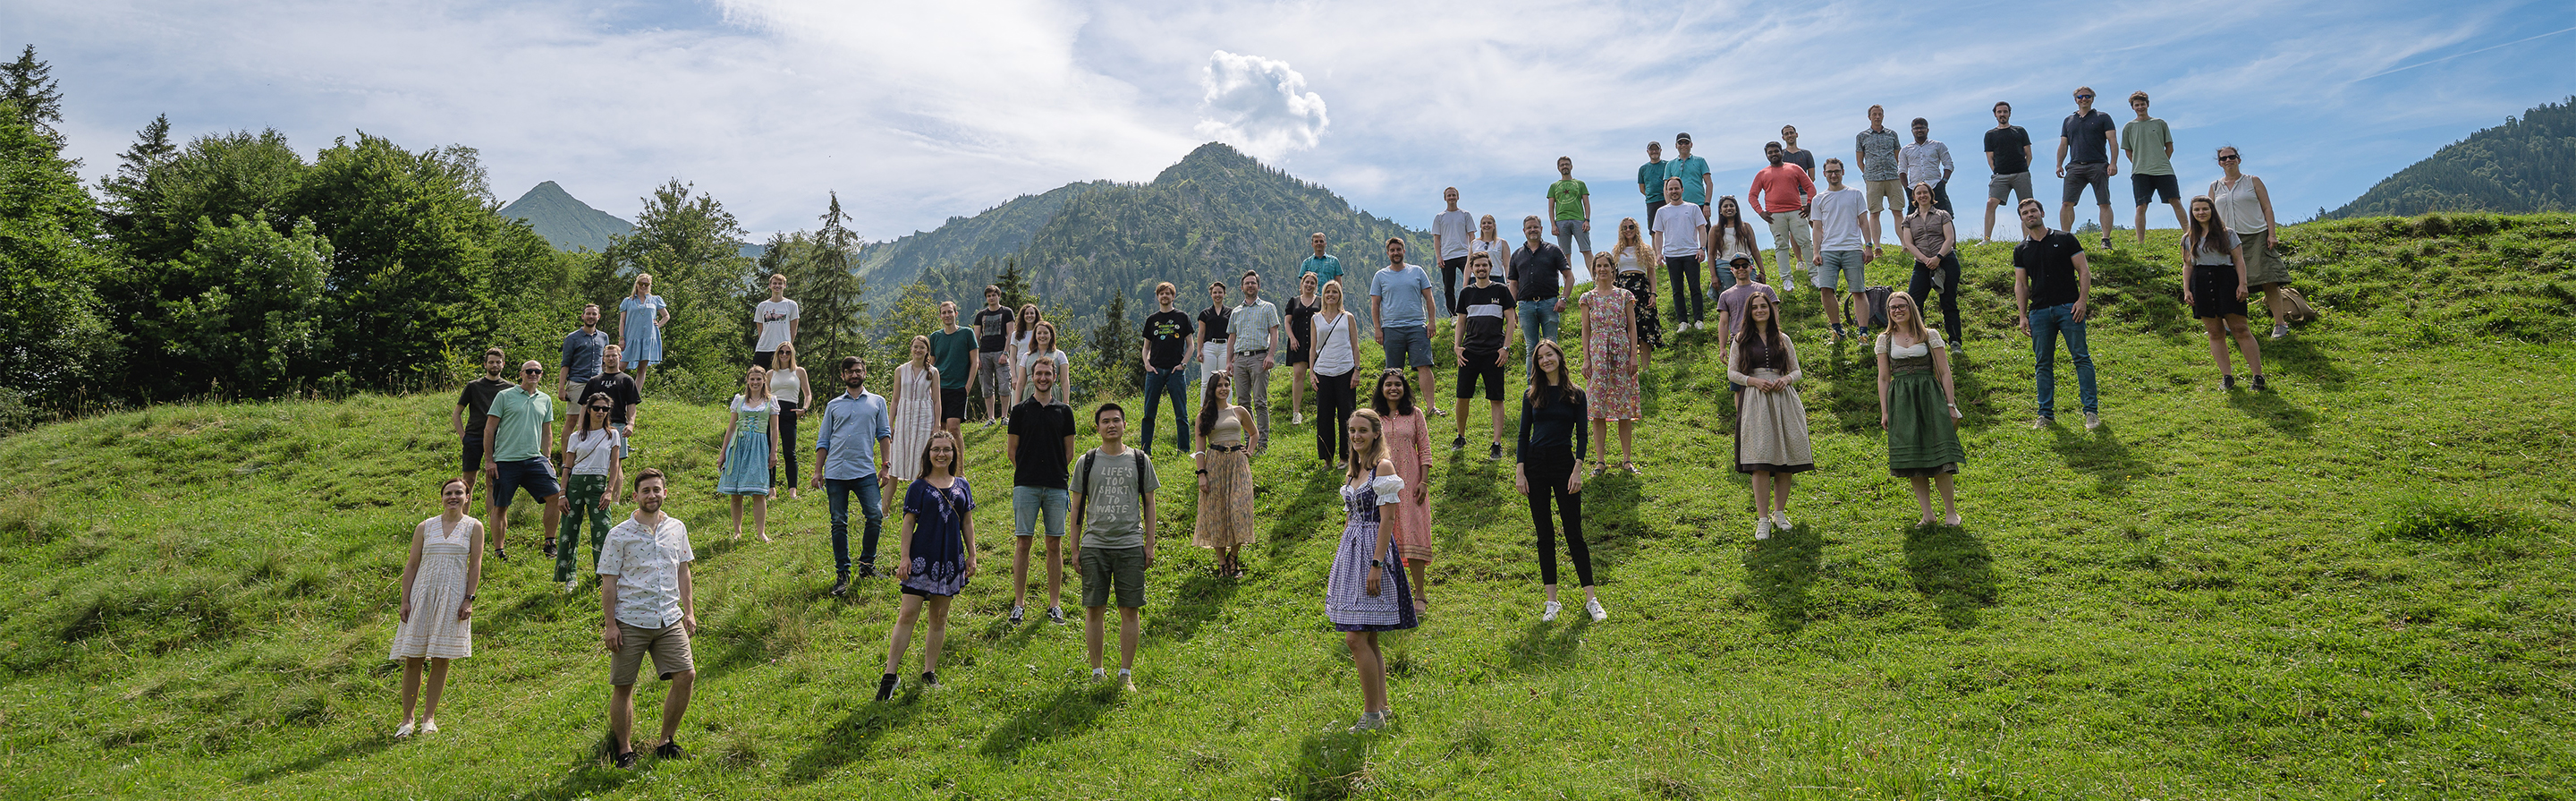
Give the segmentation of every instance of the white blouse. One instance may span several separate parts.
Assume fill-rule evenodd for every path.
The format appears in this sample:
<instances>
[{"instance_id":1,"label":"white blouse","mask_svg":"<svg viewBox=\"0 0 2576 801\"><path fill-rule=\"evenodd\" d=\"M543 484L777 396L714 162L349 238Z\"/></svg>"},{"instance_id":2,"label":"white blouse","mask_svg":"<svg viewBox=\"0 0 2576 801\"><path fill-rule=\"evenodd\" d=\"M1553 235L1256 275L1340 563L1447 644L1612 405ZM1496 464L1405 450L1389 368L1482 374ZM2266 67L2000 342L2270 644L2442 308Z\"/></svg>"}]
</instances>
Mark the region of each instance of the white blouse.
<instances>
[{"instance_id":1,"label":"white blouse","mask_svg":"<svg viewBox=\"0 0 2576 801\"><path fill-rule=\"evenodd\" d=\"M1887 355L1892 358L1914 358L1928 355L1931 348L1937 347L1946 348L1946 343L1939 330L1926 327L1927 339L1912 345L1890 348L1890 334L1882 333L1877 336L1874 349L1876 353Z\"/></svg>"},{"instance_id":2,"label":"white blouse","mask_svg":"<svg viewBox=\"0 0 2576 801\"><path fill-rule=\"evenodd\" d=\"M569 457L574 461L569 471L574 475L607 476L614 461L625 456L625 443L614 427L595 430L575 430L569 444Z\"/></svg>"},{"instance_id":3,"label":"white blouse","mask_svg":"<svg viewBox=\"0 0 2576 801\"><path fill-rule=\"evenodd\" d=\"M1400 493L1405 485L1401 475L1391 473L1386 475L1376 476L1363 486L1343 485L1342 490L1345 494L1355 495L1365 487L1376 492L1376 504L1382 506L1400 502Z\"/></svg>"}]
</instances>

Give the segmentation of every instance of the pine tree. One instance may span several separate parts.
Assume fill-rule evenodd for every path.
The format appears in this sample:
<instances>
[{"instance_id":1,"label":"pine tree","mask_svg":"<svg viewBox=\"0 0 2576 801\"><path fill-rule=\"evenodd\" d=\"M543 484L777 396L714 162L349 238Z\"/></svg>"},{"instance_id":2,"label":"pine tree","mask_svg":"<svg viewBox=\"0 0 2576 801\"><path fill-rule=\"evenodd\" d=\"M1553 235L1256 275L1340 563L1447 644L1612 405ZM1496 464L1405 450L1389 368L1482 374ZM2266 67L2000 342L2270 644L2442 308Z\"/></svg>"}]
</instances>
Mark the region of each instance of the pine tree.
<instances>
[{"instance_id":1,"label":"pine tree","mask_svg":"<svg viewBox=\"0 0 2576 801\"><path fill-rule=\"evenodd\" d=\"M119 156L120 165L115 175L105 180L112 194L134 195L139 193L152 168L167 161L179 151L169 138L170 124L165 112L137 133L137 141Z\"/></svg>"},{"instance_id":2,"label":"pine tree","mask_svg":"<svg viewBox=\"0 0 2576 801\"><path fill-rule=\"evenodd\" d=\"M802 309L804 342L798 344L818 363L848 355L868 356L868 343L860 327L868 306L864 300L865 282L853 273L852 257L861 242L844 224L849 219L832 191L826 213L820 217L822 225L811 241L807 257L796 264L800 268L790 278Z\"/></svg>"},{"instance_id":3,"label":"pine tree","mask_svg":"<svg viewBox=\"0 0 2576 801\"><path fill-rule=\"evenodd\" d=\"M8 108L27 124L50 138L60 139L52 125L61 121L59 83L50 77L50 64L37 60L34 45L28 44L15 62L0 66L0 108Z\"/></svg>"},{"instance_id":4,"label":"pine tree","mask_svg":"<svg viewBox=\"0 0 2576 801\"><path fill-rule=\"evenodd\" d=\"M1125 297L1121 294L1111 296L1102 322L1094 329L1089 338L1101 386L1092 391L1092 397L1118 397L1132 391L1142 384L1137 363L1132 356L1137 350L1137 335L1129 326L1124 316Z\"/></svg>"},{"instance_id":5,"label":"pine tree","mask_svg":"<svg viewBox=\"0 0 2576 801\"><path fill-rule=\"evenodd\" d=\"M1030 288L1028 276L1017 269L1016 257L1005 259L1003 271L995 275L994 285L1000 288L1002 305L1008 308L1016 309L1034 301Z\"/></svg>"}]
</instances>

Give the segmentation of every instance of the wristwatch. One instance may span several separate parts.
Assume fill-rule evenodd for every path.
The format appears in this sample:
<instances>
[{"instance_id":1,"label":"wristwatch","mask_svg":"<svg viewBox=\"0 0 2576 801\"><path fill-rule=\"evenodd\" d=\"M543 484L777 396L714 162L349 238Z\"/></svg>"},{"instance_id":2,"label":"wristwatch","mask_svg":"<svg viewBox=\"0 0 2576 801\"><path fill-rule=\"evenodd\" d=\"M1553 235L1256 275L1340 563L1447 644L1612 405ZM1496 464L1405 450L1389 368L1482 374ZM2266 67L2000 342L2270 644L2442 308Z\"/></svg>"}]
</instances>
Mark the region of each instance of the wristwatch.
<instances>
[{"instance_id":1,"label":"wristwatch","mask_svg":"<svg viewBox=\"0 0 2576 801\"><path fill-rule=\"evenodd\" d=\"M1370 561L1370 566L1376 568L1383 568L1387 566L1380 560L1372 558Z\"/></svg>"}]
</instances>

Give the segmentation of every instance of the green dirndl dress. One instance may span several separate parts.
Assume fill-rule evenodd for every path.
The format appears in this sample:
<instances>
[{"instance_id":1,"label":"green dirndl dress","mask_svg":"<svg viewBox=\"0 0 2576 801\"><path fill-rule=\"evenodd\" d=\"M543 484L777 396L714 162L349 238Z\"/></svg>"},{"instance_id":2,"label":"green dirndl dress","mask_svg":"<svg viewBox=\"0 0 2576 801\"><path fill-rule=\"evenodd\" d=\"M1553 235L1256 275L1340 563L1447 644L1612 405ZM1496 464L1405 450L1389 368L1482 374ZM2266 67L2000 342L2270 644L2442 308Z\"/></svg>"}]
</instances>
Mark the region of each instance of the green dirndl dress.
<instances>
[{"instance_id":1,"label":"green dirndl dress","mask_svg":"<svg viewBox=\"0 0 2576 801\"><path fill-rule=\"evenodd\" d=\"M1888 454L1890 474L1897 477L1928 477L1957 473L1965 455L1946 399L1934 373L1931 349L1947 347L1938 331L1928 331L1927 342L1891 350L1886 333L1878 337L1877 352L1889 355L1891 377L1888 398Z\"/></svg>"}]
</instances>

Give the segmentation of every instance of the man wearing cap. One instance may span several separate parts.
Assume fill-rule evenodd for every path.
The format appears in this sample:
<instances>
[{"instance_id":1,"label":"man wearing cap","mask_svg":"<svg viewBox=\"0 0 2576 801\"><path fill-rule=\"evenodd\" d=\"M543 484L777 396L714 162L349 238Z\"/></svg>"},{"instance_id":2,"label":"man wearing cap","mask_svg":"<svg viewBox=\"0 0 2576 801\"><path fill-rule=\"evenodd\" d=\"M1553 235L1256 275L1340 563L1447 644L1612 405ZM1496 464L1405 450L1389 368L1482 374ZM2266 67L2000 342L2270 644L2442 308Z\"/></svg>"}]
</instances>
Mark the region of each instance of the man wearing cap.
<instances>
[{"instance_id":1,"label":"man wearing cap","mask_svg":"<svg viewBox=\"0 0 2576 801\"><path fill-rule=\"evenodd\" d=\"M1638 169L1638 186L1645 199L1648 211L1645 219L1651 221L1657 212L1665 203L1662 189L1668 168L1673 163L1662 159L1661 142L1649 142L1645 149L1649 160Z\"/></svg>"},{"instance_id":2,"label":"man wearing cap","mask_svg":"<svg viewBox=\"0 0 2576 801\"><path fill-rule=\"evenodd\" d=\"M1683 187L1683 201L1700 206L1703 218L1709 217L1710 211L1709 206L1713 192L1713 180L1708 164L1704 158L1692 155L1693 143L1690 133L1685 132L1676 134L1677 158L1668 162L1666 177L1682 179Z\"/></svg>"}]
</instances>

